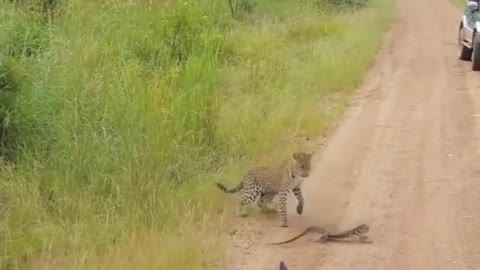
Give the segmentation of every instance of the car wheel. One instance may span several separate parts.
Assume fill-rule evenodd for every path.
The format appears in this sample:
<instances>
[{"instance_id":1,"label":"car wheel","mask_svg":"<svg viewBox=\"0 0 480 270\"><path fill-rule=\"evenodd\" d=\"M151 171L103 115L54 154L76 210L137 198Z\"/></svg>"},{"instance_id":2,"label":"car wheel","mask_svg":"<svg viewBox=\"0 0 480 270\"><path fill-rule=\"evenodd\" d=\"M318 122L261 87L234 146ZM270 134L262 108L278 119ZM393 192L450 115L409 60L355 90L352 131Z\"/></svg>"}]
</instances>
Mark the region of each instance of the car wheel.
<instances>
[{"instance_id":1,"label":"car wheel","mask_svg":"<svg viewBox=\"0 0 480 270\"><path fill-rule=\"evenodd\" d=\"M473 49L472 70L476 71L480 70L480 43L476 42L475 44L474 42Z\"/></svg>"},{"instance_id":2,"label":"car wheel","mask_svg":"<svg viewBox=\"0 0 480 270\"><path fill-rule=\"evenodd\" d=\"M458 58L461 60L467 60L467 61L472 59L472 54L473 50L464 45L463 39L461 34L462 30L463 27L459 29L458 34L458 47L459 45Z\"/></svg>"}]
</instances>

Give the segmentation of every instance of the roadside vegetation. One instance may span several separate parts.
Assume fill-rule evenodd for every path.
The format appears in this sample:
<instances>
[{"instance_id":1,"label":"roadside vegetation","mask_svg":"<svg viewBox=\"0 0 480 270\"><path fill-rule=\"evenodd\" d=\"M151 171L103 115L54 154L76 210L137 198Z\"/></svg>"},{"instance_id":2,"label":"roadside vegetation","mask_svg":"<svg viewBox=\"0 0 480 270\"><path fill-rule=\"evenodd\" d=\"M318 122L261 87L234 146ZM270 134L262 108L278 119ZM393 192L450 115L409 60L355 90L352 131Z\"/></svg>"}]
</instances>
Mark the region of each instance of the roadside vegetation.
<instances>
[{"instance_id":1,"label":"roadside vegetation","mask_svg":"<svg viewBox=\"0 0 480 270\"><path fill-rule=\"evenodd\" d=\"M466 1L464 0L451 0L452 3L463 10L464 6L465 8Z\"/></svg>"},{"instance_id":2,"label":"roadside vegetation","mask_svg":"<svg viewBox=\"0 0 480 270\"><path fill-rule=\"evenodd\" d=\"M210 269L222 259L221 231L231 219L230 200L213 185L213 181L236 183L245 169L255 163L267 164L289 156L310 138L324 135L342 113L353 90L361 81L372 62L395 12L391 0L167 0L163 1L137 0L98 1L88 0L12 0L0 2L0 236L0 269Z\"/></svg>"}]
</instances>

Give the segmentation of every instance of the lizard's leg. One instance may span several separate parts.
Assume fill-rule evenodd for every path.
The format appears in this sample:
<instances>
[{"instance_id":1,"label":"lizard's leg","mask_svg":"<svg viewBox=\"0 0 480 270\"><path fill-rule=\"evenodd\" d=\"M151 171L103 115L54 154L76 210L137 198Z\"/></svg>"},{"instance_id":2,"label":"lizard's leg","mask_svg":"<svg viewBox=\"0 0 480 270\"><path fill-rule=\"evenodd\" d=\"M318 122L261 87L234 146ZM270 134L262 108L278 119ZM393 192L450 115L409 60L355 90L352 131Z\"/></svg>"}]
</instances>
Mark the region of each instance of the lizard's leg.
<instances>
[{"instance_id":1,"label":"lizard's leg","mask_svg":"<svg viewBox=\"0 0 480 270\"><path fill-rule=\"evenodd\" d=\"M326 232L321 232L320 231L319 236L315 241L316 242L324 243L328 241L328 233Z\"/></svg>"},{"instance_id":2,"label":"lizard's leg","mask_svg":"<svg viewBox=\"0 0 480 270\"><path fill-rule=\"evenodd\" d=\"M360 242L363 243L373 243L373 241L366 235L361 235L359 236L358 237Z\"/></svg>"}]
</instances>

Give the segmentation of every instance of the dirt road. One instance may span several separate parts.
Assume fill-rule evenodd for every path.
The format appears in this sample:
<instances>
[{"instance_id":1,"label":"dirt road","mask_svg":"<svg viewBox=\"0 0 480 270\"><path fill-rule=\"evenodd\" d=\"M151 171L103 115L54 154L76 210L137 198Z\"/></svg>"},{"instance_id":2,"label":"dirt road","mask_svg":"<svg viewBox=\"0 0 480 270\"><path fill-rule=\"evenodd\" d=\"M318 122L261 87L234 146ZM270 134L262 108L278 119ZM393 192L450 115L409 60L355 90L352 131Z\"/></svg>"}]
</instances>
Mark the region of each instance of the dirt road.
<instances>
[{"instance_id":1,"label":"dirt road","mask_svg":"<svg viewBox=\"0 0 480 270\"><path fill-rule=\"evenodd\" d=\"M480 72L471 72L471 63L457 60L456 33L461 13L446 0L398 0L398 20L390 32L374 66L342 122L324 149L315 156L314 172L304 185L306 201L304 215L296 216L294 208L295 203L292 199L289 210L290 228L276 228L276 219L272 219L249 242L240 235L236 240L226 269L245 269L250 270L277 269L280 260L284 260L290 270L330 270L461 269L480 269ZM306 226L315 223L337 231L362 223L371 224L370 236L375 243L369 245L350 243L313 243L308 236L286 245L270 247L265 243L286 239L298 233ZM253 224L251 229L254 233L257 228Z\"/></svg>"}]
</instances>

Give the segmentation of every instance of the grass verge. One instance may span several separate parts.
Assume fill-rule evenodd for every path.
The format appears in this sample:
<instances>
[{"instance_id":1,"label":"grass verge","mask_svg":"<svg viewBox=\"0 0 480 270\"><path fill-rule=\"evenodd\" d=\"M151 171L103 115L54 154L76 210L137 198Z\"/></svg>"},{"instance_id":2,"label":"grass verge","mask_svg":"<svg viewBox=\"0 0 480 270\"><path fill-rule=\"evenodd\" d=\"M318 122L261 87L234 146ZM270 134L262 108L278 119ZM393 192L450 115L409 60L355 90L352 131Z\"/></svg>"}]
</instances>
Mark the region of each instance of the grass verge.
<instances>
[{"instance_id":1,"label":"grass verge","mask_svg":"<svg viewBox=\"0 0 480 270\"><path fill-rule=\"evenodd\" d=\"M212 269L210 262L221 259L222 244L218 242L229 213L225 197L212 184L213 180L235 183L247 167L255 163L271 163L291 155L291 151L301 148L306 138L322 135L341 115L354 88L358 86L374 58L385 32L394 16L391 0L373 0L356 12L344 6L335 8L329 1L257 1L253 11L238 20L231 19L228 6L222 1L195 2L163 1L114 1L110 2L71 0L62 2L54 17L34 9L35 5L1 3L0 22L1 151L8 164L1 167L1 200L3 207L0 235L3 245L0 251L0 267L9 269Z\"/></svg>"},{"instance_id":2,"label":"grass verge","mask_svg":"<svg viewBox=\"0 0 480 270\"><path fill-rule=\"evenodd\" d=\"M451 0L452 3L456 6L463 9L465 5L465 1L463 0Z\"/></svg>"}]
</instances>

